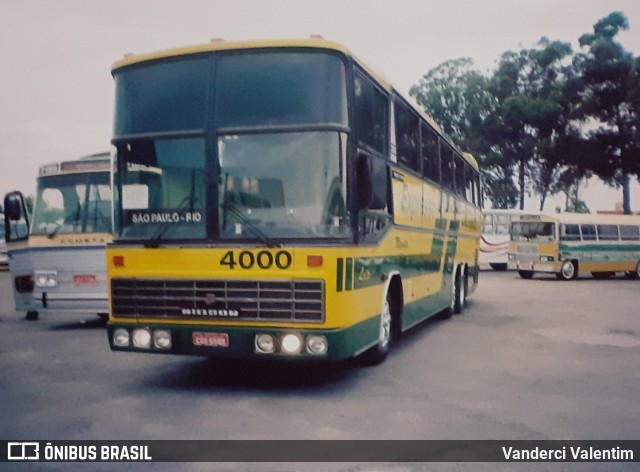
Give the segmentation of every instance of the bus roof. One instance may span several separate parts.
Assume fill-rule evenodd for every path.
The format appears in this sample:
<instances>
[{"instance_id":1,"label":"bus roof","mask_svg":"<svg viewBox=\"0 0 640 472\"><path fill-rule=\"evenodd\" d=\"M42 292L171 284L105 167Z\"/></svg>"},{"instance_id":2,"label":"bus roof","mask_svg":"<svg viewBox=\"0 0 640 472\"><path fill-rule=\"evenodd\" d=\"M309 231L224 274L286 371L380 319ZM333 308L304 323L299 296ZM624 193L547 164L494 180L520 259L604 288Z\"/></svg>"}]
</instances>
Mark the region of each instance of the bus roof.
<instances>
[{"instance_id":1,"label":"bus roof","mask_svg":"<svg viewBox=\"0 0 640 472\"><path fill-rule=\"evenodd\" d=\"M629 225L640 225L640 215L612 215L592 214L570 213L562 213L553 215L538 215L517 217L514 221L538 221L553 222L565 224L606 224Z\"/></svg>"},{"instance_id":2,"label":"bus roof","mask_svg":"<svg viewBox=\"0 0 640 472\"><path fill-rule=\"evenodd\" d=\"M38 177L41 177L55 175L62 173L78 173L96 171L111 171L111 160L110 153L104 152L81 157L76 160L64 161L52 163L44 165L39 168Z\"/></svg>"}]
</instances>

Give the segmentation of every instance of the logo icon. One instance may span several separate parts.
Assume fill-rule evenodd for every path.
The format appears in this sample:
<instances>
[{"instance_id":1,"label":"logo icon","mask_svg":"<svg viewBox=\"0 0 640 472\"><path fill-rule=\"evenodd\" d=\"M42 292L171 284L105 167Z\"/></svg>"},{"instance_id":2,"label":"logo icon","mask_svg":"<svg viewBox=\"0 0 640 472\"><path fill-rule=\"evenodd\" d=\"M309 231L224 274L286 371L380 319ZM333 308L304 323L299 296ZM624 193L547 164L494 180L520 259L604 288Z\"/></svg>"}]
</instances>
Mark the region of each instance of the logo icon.
<instances>
[{"instance_id":1,"label":"logo icon","mask_svg":"<svg viewBox=\"0 0 640 472\"><path fill-rule=\"evenodd\" d=\"M39 442L8 442L7 456L8 460L39 460Z\"/></svg>"}]
</instances>

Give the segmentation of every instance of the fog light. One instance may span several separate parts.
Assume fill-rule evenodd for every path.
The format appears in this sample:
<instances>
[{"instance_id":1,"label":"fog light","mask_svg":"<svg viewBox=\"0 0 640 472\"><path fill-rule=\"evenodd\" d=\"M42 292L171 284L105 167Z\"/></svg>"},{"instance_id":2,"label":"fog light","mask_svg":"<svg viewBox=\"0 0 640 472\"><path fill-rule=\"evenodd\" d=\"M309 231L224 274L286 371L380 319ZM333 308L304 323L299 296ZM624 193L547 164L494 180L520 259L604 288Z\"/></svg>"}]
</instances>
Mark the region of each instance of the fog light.
<instances>
[{"instance_id":1,"label":"fog light","mask_svg":"<svg viewBox=\"0 0 640 472\"><path fill-rule=\"evenodd\" d=\"M133 331L133 345L138 348L149 349L151 346L151 334L148 329L142 328L138 328Z\"/></svg>"},{"instance_id":2,"label":"fog light","mask_svg":"<svg viewBox=\"0 0 640 472\"><path fill-rule=\"evenodd\" d=\"M153 332L154 346L159 349L167 349L171 348L172 344L171 333L167 330L156 330Z\"/></svg>"},{"instance_id":3,"label":"fog light","mask_svg":"<svg viewBox=\"0 0 640 472\"><path fill-rule=\"evenodd\" d=\"M113 343L117 346L121 347L125 347L129 346L130 341L130 337L129 333L126 329L122 328L118 328L113 331Z\"/></svg>"},{"instance_id":4,"label":"fog light","mask_svg":"<svg viewBox=\"0 0 640 472\"><path fill-rule=\"evenodd\" d=\"M299 335L292 333L283 336L281 341L281 345L282 351L286 354L293 354L291 355L299 354L301 351L303 343Z\"/></svg>"},{"instance_id":5,"label":"fog light","mask_svg":"<svg viewBox=\"0 0 640 472\"><path fill-rule=\"evenodd\" d=\"M309 353L316 355L325 355L328 349L328 344L327 340L325 336L317 335L312 335L307 337L307 349Z\"/></svg>"},{"instance_id":6,"label":"fog light","mask_svg":"<svg viewBox=\"0 0 640 472\"><path fill-rule=\"evenodd\" d=\"M34 278L36 286L40 288L50 288L57 287L58 284L57 279L57 271L34 271Z\"/></svg>"},{"instance_id":7,"label":"fog light","mask_svg":"<svg viewBox=\"0 0 640 472\"><path fill-rule=\"evenodd\" d=\"M271 353L275 352L275 340L273 336L269 334L257 334L255 340L256 350L261 353Z\"/></svg>"}]
</instances>

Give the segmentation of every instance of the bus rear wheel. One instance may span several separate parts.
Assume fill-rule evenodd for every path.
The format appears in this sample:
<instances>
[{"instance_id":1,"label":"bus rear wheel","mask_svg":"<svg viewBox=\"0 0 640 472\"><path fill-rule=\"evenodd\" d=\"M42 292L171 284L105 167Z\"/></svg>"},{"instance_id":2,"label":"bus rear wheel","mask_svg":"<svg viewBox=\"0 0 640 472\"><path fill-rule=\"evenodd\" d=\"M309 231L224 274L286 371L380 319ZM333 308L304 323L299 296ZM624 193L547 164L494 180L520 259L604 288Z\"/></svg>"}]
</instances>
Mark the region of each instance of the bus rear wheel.
<instances>
[{"instance_id":1,"label":"bus rear wheel","mask_svg":"<svg viewBox=\"0 0 640 472\"><path fill-rule=\"evenodd\" d=\"M519 270L518 273L519 276L524 279L530 279L533 277L534 273L534 271L526 270Z\"/></svg>"},{"instance_id":2,"label":"bus rear wheel","mask_svg":"<svg viewBox=\"0 0 640 472\"><path fill-rule=\"evenodd\" d=\"M640 261L637 262L635 271L629 271L625 274L628 279L640 279Z\"/></svg>"},{"instance_id":3,"label":"bus rear wheel","mask_svg":"<svg viewBox=\"0 0 640 472\"><path fill-rule=\"evenodd\" d=\"M578 275L578 270L577 265L574 261L568 260L563 263L560 271L556 275L557 278L561 280L571 280L576 279Z\"/></svg>"}]
</instances>

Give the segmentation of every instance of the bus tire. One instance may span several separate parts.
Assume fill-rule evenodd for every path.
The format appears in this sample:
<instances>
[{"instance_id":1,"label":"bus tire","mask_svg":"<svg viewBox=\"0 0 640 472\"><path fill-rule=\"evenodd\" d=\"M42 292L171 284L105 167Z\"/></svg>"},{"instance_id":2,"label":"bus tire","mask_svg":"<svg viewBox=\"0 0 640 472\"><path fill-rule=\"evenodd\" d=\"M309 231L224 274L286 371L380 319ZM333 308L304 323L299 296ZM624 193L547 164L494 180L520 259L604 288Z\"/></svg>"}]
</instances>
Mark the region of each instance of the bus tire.
<instances>
[{"instance_id":1,"label":"bus tire","mask_svg":"<svg viewBox=\"0 0 640 472\"><path fill-rule=\"evenodd\" d=\"M496 271L503 271L507 270L508 267L507 263L491 263L489 264L492 269Z\"/></svg>"},{"instance_id":2,"label":"bus tire","mask_svg":"<svg viewBox=\"0 0 640 472\"><path fill-rule=\"evenodd\" d=\"M466 272L462 266L458 271L456 279L456 287L454 299L454 303L453 312L456 314L460 314L464 309L466 305L467 286L468 284L466 278Z\"/></svg>"},{"instance_id":3,"label":"bus tire","mask_svg":"<svg viewBox=\"0 0 640 472\"><path fill-rule=\"evenodd\" d=\"M625 273L626 278L631 279L640 279L640 260L636 265L635 271L629 271Z\"/></svg>"},{"instance_id":4,"label":"bus tire","mask_svg":"<svg viewBox=\"0 0 640 472\"><path fill-rule=\"evenodd\" d=\"M386 294L385 302L380 317L380 321L378 343L361 355L361 363L366 366L372 366L380 364L385 360L389 353L393 339L393 330L392 328L393 314L392 310L395 305L393 296L390 289Z\"/></svg>"},{"instance_id":5,"label":"bus tire","mask_svg":"<svg viewBox=\"0 0 640 472\"><path fill-rule=\"evenodd\" d=\"M567 260L562 264L560 272L559 271L556 275L557 278L561 280L575 280L578 276L578 270L577 263L571 260Z\"/></svg>"},{"instance_id":6,"label":"bus tire","mask_svg":"<svg viewBox=\"0 0 640 472\"><path fill-rule=\"evenodd\" d=\"M526 270L518 270L518 275L522 278L527 280L532 278L534 274L534 271Z\"/></svg>"},{"instance_id":7,"label":"bus tire","mask_svg":"<svg viewBox=\"0 0 640 472\"><path fill-rule=\"evenodd\" d=\"M29 321L33 321L38 320L39 316L39 313L36 311L27 311L25 318L25 319Z\"/></svg>"}]
</instances>

